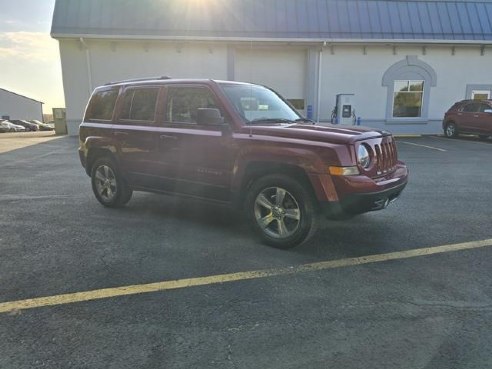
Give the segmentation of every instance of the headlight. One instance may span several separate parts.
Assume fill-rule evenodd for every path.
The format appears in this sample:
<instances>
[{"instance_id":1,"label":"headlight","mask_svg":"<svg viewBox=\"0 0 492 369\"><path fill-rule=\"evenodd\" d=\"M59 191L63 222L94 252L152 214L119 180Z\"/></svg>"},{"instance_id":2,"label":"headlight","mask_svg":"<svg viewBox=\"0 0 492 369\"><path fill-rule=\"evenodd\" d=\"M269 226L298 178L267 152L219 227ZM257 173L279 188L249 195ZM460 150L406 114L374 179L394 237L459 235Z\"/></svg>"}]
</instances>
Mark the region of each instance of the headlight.
<instances>
[{"instance_id":1,"label":"headlight","mask_svg":"<svg viewBox=\"0 0 492 369\"><path fill-rule=\"evenodd\" d=\"M364 144L359 145L357 156L358 162L358 163L362 168L366 169L370 166L371 162L371 160L370 155L368 150Z\"/></svg>"}]
</instances>

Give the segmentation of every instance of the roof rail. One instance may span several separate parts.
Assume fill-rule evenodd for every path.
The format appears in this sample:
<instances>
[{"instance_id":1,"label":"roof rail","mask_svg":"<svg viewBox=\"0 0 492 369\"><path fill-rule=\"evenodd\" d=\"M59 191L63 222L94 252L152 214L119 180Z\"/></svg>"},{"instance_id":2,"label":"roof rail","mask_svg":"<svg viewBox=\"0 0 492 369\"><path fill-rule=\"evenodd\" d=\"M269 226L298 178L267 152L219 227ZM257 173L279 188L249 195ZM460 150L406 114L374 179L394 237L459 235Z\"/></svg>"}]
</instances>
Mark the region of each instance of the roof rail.
<instances>
[{"instance_id":1,"label":"roof rail","mask_svg":"<svg viewBox=\"0 0 492 369\"><path fill-rule=\"evenodd\" d=\"M166 76L159 76L157 77L152 77L140 78L123 80L119 81L115 81L107 83L104 85L110 85L122 83L135 82L143 81L158 80L165 80L172 79L172 77Z\"/></svg>"}]
</instances>

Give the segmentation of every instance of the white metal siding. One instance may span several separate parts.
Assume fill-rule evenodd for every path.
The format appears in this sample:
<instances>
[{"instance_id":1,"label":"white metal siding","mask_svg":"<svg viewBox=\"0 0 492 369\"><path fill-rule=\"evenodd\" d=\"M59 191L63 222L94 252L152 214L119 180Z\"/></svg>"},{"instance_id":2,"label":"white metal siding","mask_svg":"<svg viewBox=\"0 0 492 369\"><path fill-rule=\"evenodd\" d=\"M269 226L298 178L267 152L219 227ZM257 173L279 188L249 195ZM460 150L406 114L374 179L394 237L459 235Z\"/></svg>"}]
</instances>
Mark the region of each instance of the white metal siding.
<instances>
[{"instance_id":1,"label":"white metal siding","mask_svg":"<svg viewBox=\"0 0 492 369\"><path fill-rule=\"evenodd\" d=\"M134 78L151 77L167 75L176 78L227 79L227 47L223 45L215 45L173 44L158 42L121 41L117 42L88 40L84 41L87 48L78 40L60 40L60 52L62 61L65 96L67 108L67 116L68 134L73 135L78 134L78 128L89 97L89 91L100 85L110 82ZM89 89L89 80L92 84Z\"/></svg>"},{"instance_id":2,"label":"white metal siding","mask_svg":"<svg viewBox=\"0 0 492 369\"><path fill-rule=\"evenodd\" d=\"M41 102L35 101L8 91L2 90L0 88L0 116L10 116L11 119L18 119L29 120L36 119L42 121L42 106Z\"/></svg>"}]
</instances>

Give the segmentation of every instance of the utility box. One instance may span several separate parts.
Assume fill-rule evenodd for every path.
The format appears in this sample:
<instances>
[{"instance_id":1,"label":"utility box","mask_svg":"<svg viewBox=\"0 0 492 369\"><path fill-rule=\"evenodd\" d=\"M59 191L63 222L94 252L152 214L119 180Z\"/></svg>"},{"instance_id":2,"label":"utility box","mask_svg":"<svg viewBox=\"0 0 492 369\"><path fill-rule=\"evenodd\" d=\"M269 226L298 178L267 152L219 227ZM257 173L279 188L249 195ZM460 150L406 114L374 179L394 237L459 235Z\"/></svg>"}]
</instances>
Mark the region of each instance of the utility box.
<instances>
[{"instance_id":1,"label":"utility box","mask_svg":"<svg viewBox=\"0 0 492 369\"><path fill-rule=\"evenodd\" d=\"M58 135L66 135L67 133L66 113L66 109L64 108L54 108L52 109L53 113L53 116L55 128L55 133Z\"/></svg>"},{"instance_id":2,"label":"utility box","mask_svg":"<svg viewBox=\"0 0 492 369\"><path fill-rule=\"evenodd\" d=\"M354 94L336 94L336 106L335 110L336 118L336 123L343 125L355 125L356 121L355 117L354 100Z\"/></svg>"}]
</instances>

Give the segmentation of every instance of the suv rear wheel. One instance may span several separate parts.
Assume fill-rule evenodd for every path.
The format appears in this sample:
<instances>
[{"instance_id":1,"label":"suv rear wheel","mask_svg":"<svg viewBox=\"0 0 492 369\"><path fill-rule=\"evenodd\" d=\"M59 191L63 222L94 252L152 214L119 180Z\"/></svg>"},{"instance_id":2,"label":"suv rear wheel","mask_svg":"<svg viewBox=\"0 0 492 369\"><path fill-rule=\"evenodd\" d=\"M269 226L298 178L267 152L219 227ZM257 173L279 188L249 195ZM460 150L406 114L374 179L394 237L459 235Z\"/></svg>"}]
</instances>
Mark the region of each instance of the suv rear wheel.
<instances>
[{"instance_id":1,"label":"suv rear wheel","mask_svg":"<svg viewBox=\"0 0 492 369\"><path fill-rule=\"evenodd\" d=\"M451 122L450 122L446 124L444 132L446 137L451 138L456 137L458 132L457 133L457 129L455 123Z\"/></svg>"},{"instance_id":2,"label":"suv rear wheel","mask_svg":"<svg viewBox=\"0 0 492 369\"><path fill-rule=\"evenodd\" d=\"M285 175L278 174L261 177L253 183L248 192L246 199L246 208L247 216L254 230L266 244L277 248L288 249L308 241L315 232L317 228L319 217L314 196L297 180Z\"/></svg>"},{"instance_id":3,"label":"suv rear wheel","mask_svg":"<svg viewBox=\"0 0 492 369\"><path fill-rule=\"evenodd\" d=\"M91 175L91 179L93 191L98 201L103 205L107 207L120 207L126 204L131 199L133 191L122 177L113 159L108 157L104 157L96 160L92 168Z\"/></svg>"}]
</instances>

